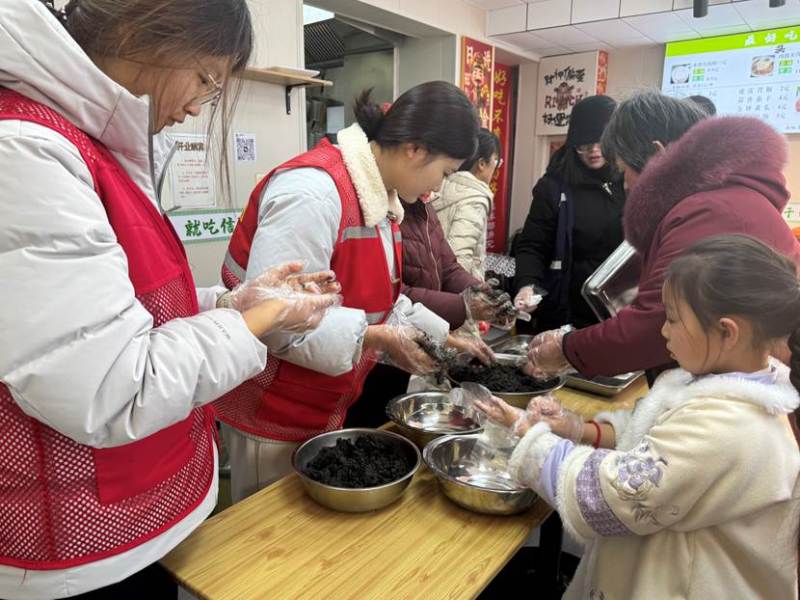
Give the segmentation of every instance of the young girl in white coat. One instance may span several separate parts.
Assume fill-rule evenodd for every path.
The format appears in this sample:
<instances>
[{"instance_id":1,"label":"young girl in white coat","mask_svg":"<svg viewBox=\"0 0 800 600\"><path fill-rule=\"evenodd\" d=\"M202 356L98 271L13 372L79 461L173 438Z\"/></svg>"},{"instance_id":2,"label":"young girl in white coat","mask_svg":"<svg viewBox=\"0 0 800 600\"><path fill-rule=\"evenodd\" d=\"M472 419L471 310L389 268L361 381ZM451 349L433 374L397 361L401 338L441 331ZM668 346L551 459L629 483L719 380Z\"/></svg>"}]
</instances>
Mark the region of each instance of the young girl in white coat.
<instances>
[{"instance_id":1,"label":"young girl in white coat","mask_svg":"<svg viewBox=\"0 0 800 600\"><path fill-rule=\"evenodd\" d=\"M523 415L496 399L483 407L491 417L517 429L522 438L510 459L512 474L556 507L567 531L585 546L584 556L565 598L797 598L798 510L800 456L786 416L798 407L798 372L791 370L769 357L769 349L800 326L800 289L794 264L753 238L729 234L700 242L671 264L662 292L667 316L662 332L670 352L681 368L664 373L634 410L602 414L588 424L568 413L548 416L548 401L537 402Z\"/></svg>"}]
</instances>

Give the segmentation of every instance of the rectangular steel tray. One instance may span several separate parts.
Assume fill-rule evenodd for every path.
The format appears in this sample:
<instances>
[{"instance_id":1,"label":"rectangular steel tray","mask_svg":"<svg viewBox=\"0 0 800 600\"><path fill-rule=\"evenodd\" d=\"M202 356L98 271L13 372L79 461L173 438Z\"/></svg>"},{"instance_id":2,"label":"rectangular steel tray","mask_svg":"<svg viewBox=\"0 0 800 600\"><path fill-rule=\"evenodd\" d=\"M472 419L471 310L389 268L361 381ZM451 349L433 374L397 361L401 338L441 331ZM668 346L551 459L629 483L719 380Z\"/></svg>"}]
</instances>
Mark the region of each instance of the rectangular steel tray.
<instances>
[{"instance_id":1,"label":"rectangular steel tray","mask_svg":"<svg viewBox=\"0 0 800 600\"><path fill-rule=\"evenodd\" d=\"M640 371L623 374L615 377L609 377L599 376L592 379L585 378L577 374L567 375L566 386L606 397L612 397L621 392L635 381L643 374Z\"/></svg>"}]
</instances>

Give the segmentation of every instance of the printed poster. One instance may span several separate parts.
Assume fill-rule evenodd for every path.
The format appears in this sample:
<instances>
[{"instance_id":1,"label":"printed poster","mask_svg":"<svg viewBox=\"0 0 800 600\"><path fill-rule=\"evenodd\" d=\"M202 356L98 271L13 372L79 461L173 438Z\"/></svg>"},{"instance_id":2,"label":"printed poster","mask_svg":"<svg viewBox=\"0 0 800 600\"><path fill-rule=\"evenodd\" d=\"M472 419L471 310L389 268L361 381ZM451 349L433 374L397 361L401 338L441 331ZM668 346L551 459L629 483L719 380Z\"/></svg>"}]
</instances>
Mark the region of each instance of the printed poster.
<instances>
[{"instance_id":1,"label":"printed poster","mask_svg":"<svg viewBox=\"0 0 800 600\"><path fill-rule=\"evenodd\" d=\"M216 195L214 175L209 161L207 136L200 134L175 133L170 135L175 142L175 154L170 164L168 173L169 183L172 193L172 204L176 209L216 207Z\"/></svg>"},{"instance_id":2,"label":"printed poster","mask_svg":"<svg viewBox=\"0 0 800 600\"><path fill-rule=\"evenodd\" d=\"M460 80L461 88L478 111L482 127L490 128L492 119L493 87L494 57L494 47L467 37L462 37Z\"/></svg>"},{"instance_id":3,"label":"printed poster","mask_svg":"<svg viewBox=\"0 0 800 600\"><path fill-rule=\"evenodd\" d=\"M536 115L536 135L566 135L568 129L572 107L582 99L605 91L607 76L607 53L598 51L543 58L540 63ZM598 74L604 79L598 81Z\"/></svg>"}]
</instances>

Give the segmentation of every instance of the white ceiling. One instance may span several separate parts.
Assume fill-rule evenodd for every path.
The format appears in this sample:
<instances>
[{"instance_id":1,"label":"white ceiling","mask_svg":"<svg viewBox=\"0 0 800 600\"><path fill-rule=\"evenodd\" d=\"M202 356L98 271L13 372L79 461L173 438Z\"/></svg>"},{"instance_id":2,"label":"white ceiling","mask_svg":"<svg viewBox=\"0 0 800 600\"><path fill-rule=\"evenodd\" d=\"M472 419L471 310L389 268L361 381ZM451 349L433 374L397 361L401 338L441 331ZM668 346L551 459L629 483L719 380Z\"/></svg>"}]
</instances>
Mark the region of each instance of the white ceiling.
<instances>
[{"instance_id":1,"label":"white ceiling","mask_svg":"<svg viewBox=\"0 0 800 600\"><path fill-rule=\"evenodd\" d=\"M599 49L609 49L660 44L665 42L800 25L800 0L786 0L786 5L778 8L768 8L768 0L710 0L708 15L697 20L692 16L692 0L529 0L466 0L491 12L487 26L489 36L543 56Z\"/></svg>"}]
</instances>

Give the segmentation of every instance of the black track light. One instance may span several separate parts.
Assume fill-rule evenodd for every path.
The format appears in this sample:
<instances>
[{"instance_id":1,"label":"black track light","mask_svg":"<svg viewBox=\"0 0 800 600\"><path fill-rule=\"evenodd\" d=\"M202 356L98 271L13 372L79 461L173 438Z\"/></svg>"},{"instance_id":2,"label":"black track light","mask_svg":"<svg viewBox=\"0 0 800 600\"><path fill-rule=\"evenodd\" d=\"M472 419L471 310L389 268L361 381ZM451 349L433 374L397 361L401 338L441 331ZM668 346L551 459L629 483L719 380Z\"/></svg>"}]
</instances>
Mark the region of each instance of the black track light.
<instances>
[{"instance_id":1,"label":"black track light","mask_svg":"<svg viewBox=\"0 0 800 600\"><path fill-rule=\"evenodd\" d=\"M707 16L708 12L708 0L694 0L693 7L693 14L694 18L699 18Z\"/></svg>"}]
</instances>

